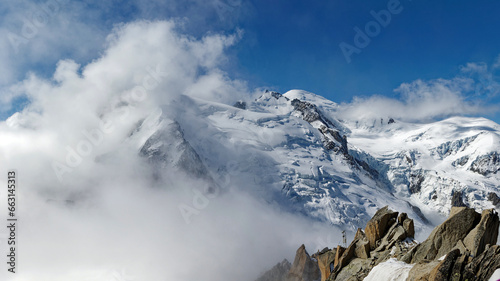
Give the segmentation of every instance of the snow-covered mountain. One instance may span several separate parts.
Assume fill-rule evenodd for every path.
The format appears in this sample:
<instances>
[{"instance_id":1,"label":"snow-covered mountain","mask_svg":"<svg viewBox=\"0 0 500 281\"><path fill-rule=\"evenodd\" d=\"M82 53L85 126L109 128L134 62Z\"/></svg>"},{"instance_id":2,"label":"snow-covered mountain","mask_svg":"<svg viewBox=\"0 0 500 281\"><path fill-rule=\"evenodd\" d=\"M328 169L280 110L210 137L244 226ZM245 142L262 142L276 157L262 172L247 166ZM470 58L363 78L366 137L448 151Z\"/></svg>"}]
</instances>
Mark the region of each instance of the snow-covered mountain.
<instances>
[{"instance_id":1,"label":"snow-covered mountain","mask_svg":"<svg viewBox=\"0 0 500 281\"><path fill-rule=\"evenodd\" d=\"M497 195L500 178L497 173L500 169L500 125L486 119L456 117L437 122L415 124L392 119L389 115L379 120L342 120L339 116L339 105L316 95L303 91L293 90L283 94L267 91L254 100L240 101L233 106L183 96L175 101L176 107L161 108L139 123L129 137L140 146L139 152L154 168L156 176L172 170L206 180L214 188L228 189L232 188L241 189L288 211L296 212L352 230L364 226L377 209L387 205L417 218L416 227L422 227L430 218L424 214L438 213L447 214L453 204L465 204L478 209L490 208L500 200Z\"/></svg>"}]
</instances>

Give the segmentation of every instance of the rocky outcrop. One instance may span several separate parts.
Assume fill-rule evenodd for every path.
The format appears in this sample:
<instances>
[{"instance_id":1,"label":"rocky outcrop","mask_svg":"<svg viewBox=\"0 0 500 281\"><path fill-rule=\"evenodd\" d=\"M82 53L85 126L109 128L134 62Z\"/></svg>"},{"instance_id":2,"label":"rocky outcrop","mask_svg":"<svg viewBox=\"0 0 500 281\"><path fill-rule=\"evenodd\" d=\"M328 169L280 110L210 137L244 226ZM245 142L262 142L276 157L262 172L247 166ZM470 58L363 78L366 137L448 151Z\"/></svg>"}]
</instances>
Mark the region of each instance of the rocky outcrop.
<instances>
[{"instance_id":1,"label":"rocky outcrop","mask_svg":"<svg viewBox=\"0 0 500 281\"><path fill-rule=\"evenodd\" d=\"M477 157L471 164L470 168L469 169L474 172L482 175L485 176L492 174L496 174L500 169L500 153L496 152L491 152L491 153L481 156Z\"/></svg>"},{"instance_id":2,"label":"rocky outcrop","mask_svg":"<svg viewBox=\"0 0 500 281\"><path fill-rule=\"evenodd\" d=\"M245 110L247 107L247 105L245 101L237 101L233 106L240 109Z\"/></svg>"},{"instance_id":3,"label":"rocky outcrop","mask_svg":"<svg viewBox=\"0 0 500 281\"><path fill-rule=\"evenodd\" d=\"M287 277L288 273L290 270L292 265L291 264L287 259L284 259L283 261L277 264L272 268L268 271L266 272L259 278L255 281L287 281Z\"/></svg>"},{"instance_id":4,"label":"rocky outcrop","mask_svg":"<svg viewBox=\"0 0 500 281\"><path fill-rule=\"evenodd\" d=\"M311 258L307 252L304 245L300 245L302 246L296 251L296 256L292 266L287 276L287 281L312 281L319 280L321 276L317 261Z\"/></svg>"},{"instance_id":5,"label":"rocky outcrop","mask_svg":"<svg viewBox=\"0 0 500 281\"><path fill-rule=\"evenodd\" d=\"M471 281L476 280L488 280L496 269L500 268L500 246L496 245L491 246L487 245L484 252L478 256L474 258L466 265L464 270L462 274L463 278L460 280L467 280Z\"/></svg>"},{"instance_id":6,"label":"rocky outcrop","mask_svg":"<svg viewBox=\"0 0 500 281\"><path fill-rule=\"evenodd\" d=\"M337 248L333 271L326 280L363 280L374 266L392 257L401 256L407 252L409 248L414 246L413 238L414 232L414 227L413 220L409 219L405 212L398 216L398 213L391 211L387 206L376 212L376 213L368 223L364 232L362 229L358 229L353 240L347 249L340 247Z\"/></svg>"},{"instance_id":7,"label":"rocky outcrop","mask_svg":"<svg viewBox=\"0 0 500 281\"><path fill-rule=\"evenodd\" d=\"M463 196L461 191L454 191L452 196L452 200L451 205L454 207L466 207L465 203L463 201Z\"/></svg>"},{"instance_id":8,"label":"rocky outcrop","mask_svg":"<svg viewBox=\"0 0 500 281\"><path fill-rule=\"evenodd\" d=\"M424 242L417 246L417 248L411 260L412 264L426 259L429 260L433 260L447 254L456 246L459 241L464 239L467 235L478 223L480 219L480 215L473 209L465 207L453 207L447 220L433 230L428 238Z\"/></svg>"},{"instance_id":9,"label":"rocky outcrop","mask_svg":"<svg viewBox=\"0 0 500 281\"><path fill-rule=\"evenodd\" d=\"M407 278L406 281L428 281L429 279L430 273L435 267L439 265L439 261L425 261L414 265L412 269L411 269Z\"/></svg>"},{"instance_id":10,"label":"rocky outcrop","mask_svg":"<svg viewBox=\"0 0 500 281\"><path fill-rule=\"evenodd\" d=\"M456 260L460 255L460 250L456 249L448 253L444 259L433 269L431 271L429 274L429 280L449 280L452 275L452 269L454 265Z\"/></svg>"},{"instance_id":11,"label":"rocky outcrop","mask_svg":"<svg viewBox=\"0 0 500 281\"><path fill-rule=\"evenodd\" d=\"M325 281L330 275L334 268L334 263L337 251L336 249L331 250L327 248L326 248L316 254L312 255L318 262L319 270L320 268L321 277L321 281Z\"/></svg>"},{"instance_id":12,"label":"rocky outcrop","mask_svg":"<svg viewBox=\"0 0 500 281\"><path fill-rule=\"evenodd\" d=\"M492 192L491 191L488 195L488 200L496 207L500 206L500 198L496 193Z\"/></svg>"},{"instance_id":13,"label":"rocky outcrop","mask_svg":"<svg viewBox=\"0 0 500 281\"><path fill-rule=\"evenodd\" d=\"M388 206L385 207L377 211L370 221L367 224L365 230L366 236L369 242L371 250L376 248L376 242L380 240L383 236L392 223L393 224L399 214L388 209Z\"/></svg>"},{"instance_id":14,"label":"rocky outcrop","mask_svg":"<svg viewBox=\"0 0 500 281\"><path fill-rule=\"evenodd\" d=\"M491 210L484 210L482 213L480 222L465 238L463 241L465 247L471 251L472 256L476 256L484 251L487 244L492 245L496 244L498 235L499 221L499 216L495 211Z\"/></svg>"},{"instance_id":15,"label":"rocky outcrop","mask_svg":"<svg viewBox=\"0 0 500 281\"><path fill-rule=\"evenodd\" d=\"M397 280L418 281L442 281L446 280L461 281L488 280L496 269L500 268L500 246L496 245L499 232L500 221L497 213L494 209L484 210L481 215L473 209L465 207L453 207L447 220L435 228L426 240L420 244L413 240L414 230L413 222L405 213L399 214L385 207L377 211L367 225L365 231L358 229L353 240L346 249L340 246L332 250L326 248L309 258L303 245L297 252L297 256L286 281L313 281L315 277L319 277L315 272L321 273L321 281L353 281L362 280L369 274L372 269L382 263L387 266L386 262L409 264L406 269L404 277L399 276ZM377 274L389 267L382 267L373 272Z\"/></svg>"}]
</instances>

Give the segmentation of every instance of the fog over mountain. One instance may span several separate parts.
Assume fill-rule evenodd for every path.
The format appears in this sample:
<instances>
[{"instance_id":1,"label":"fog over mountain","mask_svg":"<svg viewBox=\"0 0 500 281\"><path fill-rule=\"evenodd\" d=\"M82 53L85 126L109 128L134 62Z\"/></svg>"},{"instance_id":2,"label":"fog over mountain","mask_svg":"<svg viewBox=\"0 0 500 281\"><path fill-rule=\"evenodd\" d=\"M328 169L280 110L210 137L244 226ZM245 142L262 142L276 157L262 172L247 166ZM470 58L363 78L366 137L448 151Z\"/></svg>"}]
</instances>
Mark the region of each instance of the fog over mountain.
<instances>
[{"instance_id":1,"label":"fog over mountain","mask_svg":"<svg viewBox=\"0 0 500 281\"><path fill-rule=\"evenodd\" d=\"M422 238L446 217L454 201L481 210L498 205L500 126L489 119L461 116L491 110L493 107L465 102L458 87L468 87L467 81L418 81L399 88L407 97L403 102L379 97L355 100L351 103L337 103L303 90L293 90L283 93L250 88L245 81L235 79L220 67L230 59L226 51L244 36L239 30L228 34L209 33L199 38L179 33L179 22L172 21L138 21L117 25L107 37L105 50L87 64L81 66L69 58L60 60L54 73L49 78L30 73L24 80L8 87L9 97L25 97L29 102L27 106L0 123L0 164L2 172L13 168L18 171L19 271L12 280L211 280L254 280L269 266L293 256L298 245L305 244L311 252L341 243L343 229L351 239L359 226L363 227L378 209L386 205L411 215ZM0 219L7 220L7 214L0 211ZM2 203L7 201L5 193L0 193ZM6 182L6 173L1 173L0 180ZM1 242L2 253L7 245Z\"/></svg>"}]
</instances>

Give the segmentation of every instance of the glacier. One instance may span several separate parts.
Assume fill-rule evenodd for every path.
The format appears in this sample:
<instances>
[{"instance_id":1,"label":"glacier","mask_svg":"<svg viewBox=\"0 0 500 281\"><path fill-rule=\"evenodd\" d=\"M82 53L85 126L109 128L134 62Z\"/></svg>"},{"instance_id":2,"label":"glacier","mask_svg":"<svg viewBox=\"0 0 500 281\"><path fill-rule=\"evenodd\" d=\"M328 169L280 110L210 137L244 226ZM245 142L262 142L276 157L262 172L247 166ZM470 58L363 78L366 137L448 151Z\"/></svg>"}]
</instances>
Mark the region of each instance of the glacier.
<instances>
[{"instance_id":1,"label":"glacier","mask_svg":"<svg viewBox=\"0 0 500 281\"><path fill-rule=\"evenodd\" d=\"M425 123L413 123L392 119L390 115L374 120L344 120L338 113L341 106L320 96L301 90L292 90L284 94L266 90L254 98L238 102L234 106L181 95L174 107L160 107L141 122L131 135L140 148L140 153L154 168L156 176L174 170L206 181L208 194L214 190L241 189L286 211L298 213L352 232L366 223L376 210L386 205L415 217L416 228L424 228L448 213L455 199L478 210L495 207L490 199L498 192L500 163L497 151L500 151L500 125L484 118L456 117Z\"/></svg>"}]
</instances>

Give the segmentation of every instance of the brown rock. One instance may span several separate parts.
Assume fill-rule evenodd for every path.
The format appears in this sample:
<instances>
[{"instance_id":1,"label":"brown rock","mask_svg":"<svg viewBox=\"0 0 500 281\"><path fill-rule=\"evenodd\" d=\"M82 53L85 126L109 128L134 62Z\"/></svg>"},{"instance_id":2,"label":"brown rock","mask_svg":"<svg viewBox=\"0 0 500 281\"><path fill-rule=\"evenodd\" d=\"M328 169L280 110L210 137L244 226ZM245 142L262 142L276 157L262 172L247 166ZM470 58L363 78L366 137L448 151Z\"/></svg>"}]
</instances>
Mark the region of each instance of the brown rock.
<instances>
[{"instance_id":1,"label":"brown rock","mask_svg":"<svg viewBox=\"0 0 500 281\"><path fill-rule=\"evenodd\" d=\"M353 241L345 250L342 255L337 262L337 257L336 260L336 264L334 268L334 272L338 272L350 262L355 256L356 242L358 241Z\"/></svg>"},{"instance_id":2,"label":"brown rock","mask_svg":"<svg viewBox=\"0 0 500 281\"><path fill-rule=\"evenodd\" d=\"M459 240L455 246L454 249L458 249L459 250L461 254L468 253L466 254L470 254L470 251L467 249L462 240Z\"/></svg>"},{"instance_id":3,"label":"brown rock","mask_svg":"<svg viewBox=\"0 0 500 281\"><path fill-rule=\"evenodd\" d=\"M330 275L333 270L334 266L334 262L336 254L336 249L332 249L334 250L330 250L318 255L317 260L318 258L318 264L321 274L321 281L325 281Z\"/></svg>"},{"instance_id":4,"label":"brown rock","mask_svg":"<svg viewBox=\"0 0 500 281\"><path fill-rule=\"evenodd\" d=\"M403 227L405 230L407 234L407 237L411 237L413 238L415 236L414 223L412 219L405 219L403 223Z\"/></svg>"},{"instance_id":5,"label":"brown rock","mask_svg":"<svg viewBox=\"0 0 500 281\"><path fill-rule=\"evenodd\" d=\"M356 244L355 247L355 257L366 259L370 257L370 247L369 242L365 234L361 228L358 228L358 229L355 235L354 240Z\"/></svg>"},{"instance_id":6,"label":"brown rock","mask_svg":"<svg viewBox=\"0 0 500 281\"><path fill-rule=\"evenodd\" d=\"M365 234L361 228L358 228L356 233L354 237L354 240L366 239L366 235Z\"/></svg>"},{"instance_id":7,"label":"brown rock","mask_svg":"<svg viewBox=\"0 0 500 281\"><path fill-rule=\"evenodd\" d=\"M344 267L335 277L331 276L329 281L360 281L364 279L371 269L370 264L370 260L364 259L355 258L350 262L348 266Z\"/></svg>"},{"instance_id":8,"label":"brown rock","mask_svg":"<svg viewBox=\"0 0 500 281\"><path fill-rule=\"evenodd\" d=\"M493 274L496 269L500 268L500 246L496 245L493 246L487 245L483 253L478 256L473 258L465 267L462 280L488 280Z\"/></svg>"},{"instance_id":9,"label":"brown rock","mask_svg":"<svg viewBox=\"0 0 500 281\"><path fill-rule=\"evenodd\" d=\"M467 263L469 255L469 253L461 253L463 254L459 257L457 259L453 267L451 272L450 281L459 281L462 279L463 273L464 268Z\"/></svg>"},{"instance_id":10,"label":"brown rock","mask_svg":"<svg viewBox=\"0 0 500 281\"><path fill-rule=\"evenodd\" d=\"M398 217L398 224L402 225L404 221L408 218L407 213L401 213Z\"/></svg>"},{"instance_id":11,"label":"brown rock","mask_svg":"<svg viewBox=\"0 0 500 281\"><path fill-rule=\"evenodd\" d=\"M366 240L359 240L356 242L355 251L355 256L362 259L368 259L370 256L370 246L368 241Z\"/></svg>"},{"instance_id":12,"label":"brown rock","mask_svg":"<svg viewBox=\"0 0 500 281\"><path fill-rule=\"evenodd\" d=\"M295 259L291 268L287 276L287 281L309 281L318 280L320 277L320 271L317 262L312 259L307 252L304 245L300 245L302 246L297 250Z\"/></svg>"},{"instance_id":13,"label":"brown rock","mask_svg":"<svg viewBox=\"0 0 500 281\"><path fill-rule=\"evenodd\" d=\"M499 224L500 224L498 215L494 209L491 209L482 211L481 219L478 225L467 235L463 241L465 246L469 249L472 255L476 256L482 253L484 249L487 244L495 245L497 241Z\"/></svg>"},{"instance_id":14,"label":"brown rock","mask_svg":"<svg viewBox=\"0 0 500 281\"><path fill-rule=\"evenodd\" d=\"M396 219L399 214L388 209L388 206L385 207L377 211L370 221L366 224L365 233L370 245L371 250L377 248L377 241L381 239L385 234L388 229L393 223Z\"/></svg>"},{"instance_id":15,"label":"brown rock","mask_svg":"<svg viewBox=\"0 0 500 281\"><path fill-rule=\"evenodd\" d=\"M339 245L338 244L336 251L334 263L334 268L336 268L339 263L340 259L342 256L345 250L345 248Z\"/></svg>"},{"instance_id":16,"label":"brown rock","mask_svg":"<svg viewBox=\"0 0 500 281\"><path fill-rule=\"evenodd\" d=\"M418 246L412 258L412 264L426 259L433 260L442 256L450 252L455 246L459 240L463 240L472 229L479 223L480 215L473 209L465 207L453 207L450 213L450 217L444 222L433 230L428 238Z\"/></svg>"},{"instance_id":17,"label":"brown rock","mask_svg":"<svg viewBox=\"0 0 500 281\"><path fill-rule=\"evenodd\" d=\"M456 259L460 256L460 252L457 248L446 255L445 259L438 264L430 273L429 277L429 281L436 281L449 280L450 276L451 276L451 272Z\"/></svg>"},{"instance_id":18,"label":"brown rock","mask_svg":"<svg viewBox=\"0 0 500 281\"><path fill-rule=\"evenodd\" d=\"M406 280L407 281L427 281L429 280L430 272L440 263L436 261L421 261L413 266L413 267L410 271Z\"/></svg>"},{"instance_id":19,"label":"brown rock","mask_svg":"<svg viewBox=\"0 0 500 281\"><path fill-rule=\"evenodd\" d=\"M378 246L375 250L375 251L380 252L387 250L394 246L397 242L402 241L407 237L406 232L401 224L394 223L390 229L389 229L384 237L377 242Z\"/></svg>"}]
</instances>

